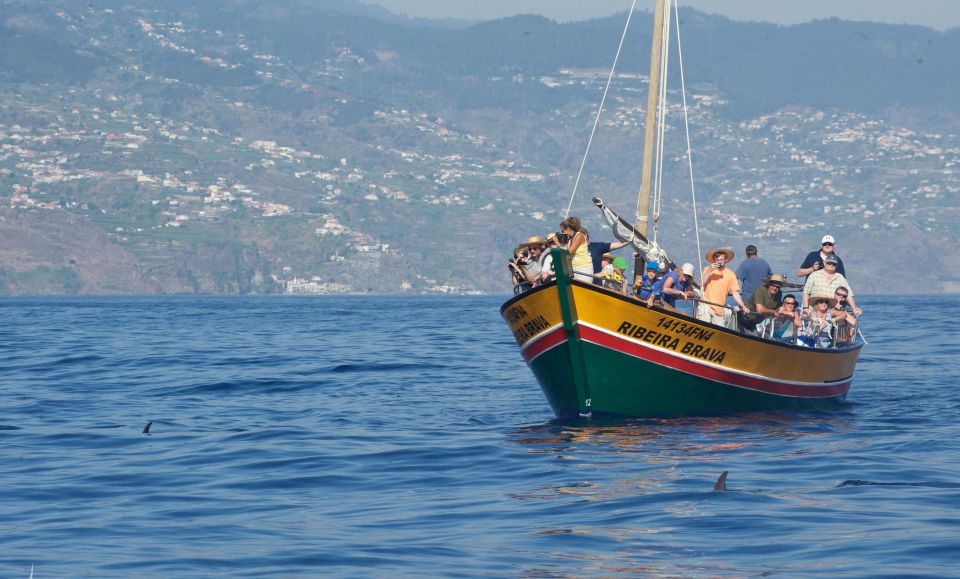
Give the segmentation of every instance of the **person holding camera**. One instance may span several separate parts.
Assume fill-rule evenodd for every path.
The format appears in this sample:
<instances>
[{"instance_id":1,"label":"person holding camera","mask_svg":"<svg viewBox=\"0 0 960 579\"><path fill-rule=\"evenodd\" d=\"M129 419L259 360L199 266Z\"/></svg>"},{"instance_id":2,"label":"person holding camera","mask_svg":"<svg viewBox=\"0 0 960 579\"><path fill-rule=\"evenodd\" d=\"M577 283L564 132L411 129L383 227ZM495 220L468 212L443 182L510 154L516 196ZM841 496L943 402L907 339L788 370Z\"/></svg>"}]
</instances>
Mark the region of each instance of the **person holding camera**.
<instances>
[{"instance_id":1,"label":"person holding camera","mask_svg":"<svg viewBox=\"0 0 960 579\"><path fill-rule=\"evenodd\" d=\"M571 216L566 218L561 222L559 227L562 234L569 236L569 242L567 246L568 251L572 257L572 265L574 272L574 279L585 282L591 283L593 279L593 261L589 252L586 237L581 231L582 226L579 218Z\"/></svg>"},{"instance_id":2,"label":"person holding camera","mask_svg":"<svg viewBox=\"0 0 960 579\"><path fill-rule=\"evenodd\" d=\"M523 245L518 245L515 249L514 254L514 258L508 260L508 268L511 273L512 283L515 295L531 289L533 285L532 282L527 279L525 266L527 265L525 258L523 257L524 249Z\"/></svg>"},{"instance_id":3,"label":"person holding camera","mask_svg":"<svg viewBox=\"0 0 960 579\"><path fill-rule=\"evenodd\" d=\"M752 312L745 304L741 297L739 282L735 274L726 267L727 262L733 259L734 253L732 249L724 248L718 248L708 252L705 257L711 264L703 270L701 278L702 292L702 299L709 303L700 302L697 312L697 318L710 323L733 329L733 323L735 319L730 309L724 305L728 294L732 295L734 300L744 313Z\"/></svg>"},{"instance_id":4,"label":"person holding camera","mask_svg":"<svg viewBox=\"0 0 960 579\"><path fill-rule=\"evenodd\" d=\"M514 285L521 287L520 292L540 284L541 260L544 244L543 240L538 236L531 236L526 242L517 246L514 259L508 262L514 277Z\"/></svg>"},{"instance_id":5,"label":"person holding camera","mask_svg":"<svg viewBox=\"0 0 960 579\"><path fill-rule=\"evenodd\" d=\"M835 290L834 297L837 302L832 311L832 316L837 329L837 333L836 338L838 343L845 343L853 340L856 334L857 314L848 307L849 288L842 286Z\"/></svg>"},{"instance_id":6,"label":"person holding camera","mask_svg":"<svg viewBox=\"0 0 960 579\"><path fill-rule=\"evenodd\" d=\"M833 256L836 260L836 271L842 275L845 275L845 270L841 259L834 252L836 242L832 235L823 235L821 242L821 249L818 251L813 251L809 253L802 264L796 271L796 276L801 277L808 276L817 271L821 271L825 265L825 261L828 256Z\"/></svg>"}]
</instances>

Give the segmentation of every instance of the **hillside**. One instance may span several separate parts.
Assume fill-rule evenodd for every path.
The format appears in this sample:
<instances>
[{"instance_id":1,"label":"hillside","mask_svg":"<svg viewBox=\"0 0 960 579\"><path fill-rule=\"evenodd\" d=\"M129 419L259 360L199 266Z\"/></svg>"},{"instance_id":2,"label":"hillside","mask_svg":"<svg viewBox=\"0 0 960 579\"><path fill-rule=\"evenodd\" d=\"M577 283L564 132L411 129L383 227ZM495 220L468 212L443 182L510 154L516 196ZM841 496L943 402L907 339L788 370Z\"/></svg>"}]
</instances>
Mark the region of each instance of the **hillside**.
<instances>
[{"instance_id":1,"label":"hillside","mask_svg":"<svg viewBox=\"0 0 960 579\"><path fill-rule=\"evenodd\" d=\"M565 209L622 26L622 16L565 25L531 15L465 26L435 26L347 0L317 5L299 0L182 2L141 0L90 2L0 0L0 293L267 293L298 290L332 292L507 292L506 258L517 241L555 229ZM826 20L793 27L737 22L684 10L681 23L703 245L757 245L776 268L791 272L824 232L833 233L859 291L916 292L912 279L935 270L934 291L958 291L960 93L955 82L960 32ZM638 187L650 14L638 13L574 206L598 239L607 238L588 199L595 194L629 216ZM671 93L661 241L678 261L696 259L679 94ZM886 272L890 250L922 259L900 259L898 274Z\"/></svg>"}]
</instances>

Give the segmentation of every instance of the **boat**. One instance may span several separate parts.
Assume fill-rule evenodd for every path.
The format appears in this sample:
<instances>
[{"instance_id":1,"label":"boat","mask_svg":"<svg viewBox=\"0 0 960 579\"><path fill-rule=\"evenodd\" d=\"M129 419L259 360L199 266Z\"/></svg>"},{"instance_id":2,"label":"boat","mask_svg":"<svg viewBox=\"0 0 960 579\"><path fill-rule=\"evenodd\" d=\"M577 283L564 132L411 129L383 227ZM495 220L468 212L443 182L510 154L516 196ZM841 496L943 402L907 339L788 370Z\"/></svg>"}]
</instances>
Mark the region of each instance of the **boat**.
<instances>
[{"instance_id":1,"label":"boat","mask_svg":"<svg viewBox=\"0 0 960 579\"><path fill-rule=\"evenodd\" d=\"M560 418L606 416L661 417L788 409L803 410L833 410L841 406L848 394L863 341L860 335L847 343L821 349L750 335L704 321L665 305L651 305L616 291L574 278L569 255L563 248L551 249L556 278L514 296L502 305L500 312L555 414ZM666 252L647 236L650 187L655 183L653 149L659 94L662 100L661 66L670 13L663 0L657 0L651 61L642 182L636 225L629 223L594 198L618 239L631 239L645 260L666 261Z\"/></svg>"}]
</instances>

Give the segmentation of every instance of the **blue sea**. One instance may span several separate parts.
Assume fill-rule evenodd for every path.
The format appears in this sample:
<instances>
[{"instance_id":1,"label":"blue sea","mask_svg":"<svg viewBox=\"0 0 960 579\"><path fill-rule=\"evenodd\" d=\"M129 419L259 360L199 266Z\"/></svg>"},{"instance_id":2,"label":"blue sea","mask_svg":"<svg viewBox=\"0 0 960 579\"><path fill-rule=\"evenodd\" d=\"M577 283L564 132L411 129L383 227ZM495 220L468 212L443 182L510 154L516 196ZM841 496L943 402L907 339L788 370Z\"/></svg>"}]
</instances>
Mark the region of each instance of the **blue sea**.
<instances>
[{"instance_id":1,"label":"blue sea","mask_svg":"<svg viewBox=\"0 0 960 579\"><path fill-rule=\"evenodd\" d=\"M957 576L960 565L960 353L953 313L960 309L960 296L917 298L860 296L866 340L848 405L834 413L775 412L663 419L557 421L498 313L501 297L274 297L0 298L0 577L13 578L118 577L807 577ZM725 470L729 492L713 492L714 481Z\"/></svg>"}]
</instances>

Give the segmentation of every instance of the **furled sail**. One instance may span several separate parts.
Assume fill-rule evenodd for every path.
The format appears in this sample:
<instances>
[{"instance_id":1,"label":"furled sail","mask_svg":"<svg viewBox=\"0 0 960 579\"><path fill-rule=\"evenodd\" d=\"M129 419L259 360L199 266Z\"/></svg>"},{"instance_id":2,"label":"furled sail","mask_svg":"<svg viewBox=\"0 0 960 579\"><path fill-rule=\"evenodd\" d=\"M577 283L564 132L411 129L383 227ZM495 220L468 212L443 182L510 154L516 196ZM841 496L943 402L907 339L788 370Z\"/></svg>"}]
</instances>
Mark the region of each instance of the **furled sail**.
<instances>
[{"instance_id":1,"label":"furled sail","mask_svg":"<svg viewBox=\"0 0 960 579\"><path fill-rule=\"evenodd\" d=\"M658 263L663 271L669 260L667 253L655 242L649 240L632 225L604 204L602 200L597 197L593 197L593 202L600 210L605 220L618 240L628 242L643 256L646 261L654 261Z\"/></svg>"}]
</instances>

